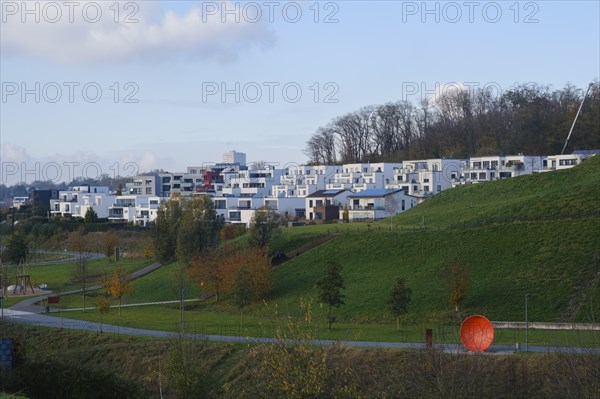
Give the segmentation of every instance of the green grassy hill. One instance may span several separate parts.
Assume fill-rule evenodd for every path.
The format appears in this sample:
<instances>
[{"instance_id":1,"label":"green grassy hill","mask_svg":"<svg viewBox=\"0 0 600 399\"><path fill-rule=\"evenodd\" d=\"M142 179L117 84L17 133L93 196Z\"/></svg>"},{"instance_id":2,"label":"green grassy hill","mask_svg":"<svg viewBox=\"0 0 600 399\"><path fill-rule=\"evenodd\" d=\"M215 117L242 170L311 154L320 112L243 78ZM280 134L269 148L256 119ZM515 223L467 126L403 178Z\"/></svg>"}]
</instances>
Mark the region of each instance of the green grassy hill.
<instances>
[{"instance_id":1,"label":"green grassy hill","mask_svg":"<svg viewBox=\"0 0 600 399\"><path fill-rule=\"evenodd\" d=\"M394 218L394 224L399 231L389 232L389 220L373 225L370 232L347 232L345 227L338 228L342 233L339 237L282 265L274 271L275 287L271 300L290 313L299 313L299 298L315 297L314 286L327 260L336 260L344 266L346 304L337 311L342 321L377 322L389 320L385 303L396 276L404 277L414 292L409 315L416 319L427 319L451 312L446 290L441 282L440 269L449 259L458 258L470 263L472 284L464 305L464 311L481 313L494 320L521 320L524 316L524 296L529 291L529 311L533 321L600 321L600 157L596 157L571 170L526 176L448 190L405 213ZM425 218L426 230L413 228Z\"/></svg>"}]
</instances>

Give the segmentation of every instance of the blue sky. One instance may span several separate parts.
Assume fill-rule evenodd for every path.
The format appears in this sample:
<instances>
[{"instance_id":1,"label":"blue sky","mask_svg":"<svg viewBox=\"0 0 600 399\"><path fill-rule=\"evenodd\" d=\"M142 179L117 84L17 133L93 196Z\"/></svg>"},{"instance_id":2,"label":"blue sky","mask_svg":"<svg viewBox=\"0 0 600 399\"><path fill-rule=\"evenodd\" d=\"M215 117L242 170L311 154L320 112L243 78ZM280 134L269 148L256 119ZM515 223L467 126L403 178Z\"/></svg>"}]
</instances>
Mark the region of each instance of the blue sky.
<instances>
[{"instance_id":1,"label":"blue sky","mask_svg":"<svg viewBox=\"0 0 600 399\"><path fill-rule=\"evenodd\" d=\"M96 162L105 173L131 173L122 166L132 161L140 171L156 168L183 170L186 166L221 160L221 154L230 149L246 152L249 160L263 160L287 164L307 161L302 151L310 134L333 118L366 105L406 99L416 102L428 92L455 82L472 86L491 86L505 91L516 83L534 82L560 88L569 82L581 88L600 76L600 10L598 1L470 2L339 1L335 2L202 2L196 1L76 2L71 21L62 1L56 8L44 1L30 1L30 14L25 13L20 2L3 1L0 37L2 94L0 122L2 153L2 182L55 176L43 167L50 162L76 162L75 174L83 170L85 162ZM224 12L237 6L239 15ZM97 7L102 9L102 16L94 20ZM124 21L127 14L138 21ZM73 87L73 98L69 99L69 87ZM223 99L222 88L229 90ZM30 90L23 98L23 88Z\"/></svg>"}]
</instances>

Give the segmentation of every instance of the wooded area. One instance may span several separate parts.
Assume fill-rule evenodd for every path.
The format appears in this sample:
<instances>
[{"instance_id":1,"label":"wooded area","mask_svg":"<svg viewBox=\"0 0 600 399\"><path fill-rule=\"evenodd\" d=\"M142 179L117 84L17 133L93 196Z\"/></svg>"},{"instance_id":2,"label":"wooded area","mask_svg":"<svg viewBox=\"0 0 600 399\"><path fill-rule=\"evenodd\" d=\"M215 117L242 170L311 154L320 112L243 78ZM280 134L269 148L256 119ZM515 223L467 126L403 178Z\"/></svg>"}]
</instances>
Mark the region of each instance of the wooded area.
<instances>
[{"instance_id":1,"label":"wooded area","mask_svg":"<svg viewBox=\"0 0 600 399\"><path fill-rule=\"evenodd\" d=\"M473 156L517 154L540 155L560 154L570 128L587 88L580 89L570 84L559 90L553 90L548 86L525 84L501 93L495 92L491 89L449 89L432 99L425 99L417 105L407 101L392 102L381 105L369 105L333 119L325 126L319 127L307 142L305 152L312 164L326 164L368 162L395 162L408 159L449 158L463 158ZM588 94L566 151L568 153L576 149L600 149L600 82L594 81Z\"/></svg>"}]
</instances>

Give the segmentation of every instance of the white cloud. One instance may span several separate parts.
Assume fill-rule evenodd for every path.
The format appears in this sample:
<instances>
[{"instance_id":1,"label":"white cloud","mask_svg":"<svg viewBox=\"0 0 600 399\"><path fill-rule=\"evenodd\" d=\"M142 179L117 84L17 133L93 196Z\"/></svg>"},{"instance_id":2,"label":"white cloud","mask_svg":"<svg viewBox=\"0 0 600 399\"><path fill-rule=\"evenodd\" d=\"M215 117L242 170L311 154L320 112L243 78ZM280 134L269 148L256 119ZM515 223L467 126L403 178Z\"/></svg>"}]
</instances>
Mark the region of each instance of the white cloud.
<instances>
[{"instance_id":1,"label":"white cloud","mask_svg":"<svg viewBox=\"0 0 600 399\"><path fill-rule=\"evenodd\" d=\"M4 55L19 55L47 59L61 63L100 63L123 62L132 60L157 61L180 57L184 59L209 59L224 63L237 59L241 52L254 47L265 48L273 44L274 38L264 19L254 23L241 16L236 23L235 15L225 15L225 22L222 13L209 13L201 7L193 7L183 14L161 10L159 2L120 2L119 23L115 23L115 2L100 2L78 1L72 11L64 2L31 1L30 10L34 10L32 14L26 14L23 8L26 3L2 1L2 18L0 42ZM57 4L61 13L57 23L48 22L57 18L55 9L47 5L51 3ZM137 23L124 23L123 19L132 12ZM97 15L94 11L96 6L102 7L102 13L97 22L91 23ZM124 4L136 4L139 9L125 9ZM220 1L221 7L233 7L233 3ZM37 16L40 22L34 21Z\"/></svg>"},{"instance_id":2,"label":"white cloud","mask_svg":"<svg viewBox=\"0 0 600 399\"><path fill-rule=\"evenodd\" d=\"M103 156L90 152L79 151L71 155L57 154L45 157L32 157L25 148L9 143L3 143L0 154L1 164L0 184L12 185L23 182L30 183L36 180L60 182L71 182L75 177L95 178L103 174L107 174L112 177L119 176L132 176L155 169L172 166L173 161L168 158L160 158L154 153L150 151L116 153L112 156Z\"/></svg>"}]
</instances>

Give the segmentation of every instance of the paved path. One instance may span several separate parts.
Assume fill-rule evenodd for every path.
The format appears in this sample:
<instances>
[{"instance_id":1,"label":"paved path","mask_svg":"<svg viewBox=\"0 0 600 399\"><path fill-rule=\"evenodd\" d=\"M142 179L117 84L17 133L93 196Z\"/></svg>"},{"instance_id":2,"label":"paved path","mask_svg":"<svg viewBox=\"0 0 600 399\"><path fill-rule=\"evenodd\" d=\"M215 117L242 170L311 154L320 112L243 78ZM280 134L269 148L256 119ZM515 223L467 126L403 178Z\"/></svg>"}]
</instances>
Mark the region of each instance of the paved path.
<instances>
[{"instance_id":1,"label":"paved path","mask_svg":"<svg viewBox=\"0 0 600 399\"><path fill-rule=\"evenodd\" d=\"M57 296L81 293L83 289L78 289L62 292L55 292L40 296L32 297L19 302L10 307L11 310L30 313L42 313L45 309L40 305L33 305L36 303L46 299L50 296ZM159 268L162 264L155 262L138 270L130 274L130 280L138 278ZM97 290L102 288L102 285L94 285L86 288L86 292Z\"/></svg>"},{"instance_id":2,"label":"paved path","mask_svg":"<svg viewBox=\"0 0 600 399\"><path fill-rule=\"evenodd\" d=\"M30 298L20 302L7 309L3 309L3 321L54 328L61 328L129 335L166 338L174 336L176 332L143 329L65 318L59 318L40 314L44 309L33 304L47 298L47 295ZM419 343L384 342L368 341L350 341L314 340L314 344L328 345L339 344L348 347L405 349L425 349L425 344ZM274 343L279 341L273 338L233 336L225 335L212 335L190 334L190 336L210 341L234 343ZM529 352L550 352L591 353L600 354L600 348L549 347L543 346L529 346ZM156 262L132 273L129 279L134 279L154 271L160 267L160 263ZM515 352L515 347L510 345L492 345L487 353L507 354ZM467 353L466 349L462 345L454 344L433 345L438 349L455 353ZM138 304L130 304L121 306L140 306L170 303L176 303L180 301L164 301ZM54 293L49 295L65 295L83 292L79 289L60 293ZM92 291L103 287L100 285L90 287L85 291ZM191 299L184 302L191 302L199 299ZM285 340L293 345L294 340Z\"/></svg>"},{"instance_id":3,"label":"paved path","mask_svg":"<svg viewBox=\"0 0 600 399\"><path fill-rule=\"evenodd\" d=\"M100 332L101 330L106 333L152 337L168 338L174 336L176 332L143 329L112 325L66 318L61 318L11 309L4 309L4 320L17 323L55 328L65 328L78 330ZM420 343L354 341L315 340L313 344L329 345L340 344L346 347L373 348L411 349L425 349L425 344ZM233 343L274 343L279 341L273 338L257 337L259 338L224 335L212 335L190 334L191 337L203 339L210 341ZM600 348L547 347L543 346L529 346L529 352L555 352L578 353L589 353L600 354ZM508 345L492 345L486 353L509 354L515 351L515 347ZM462 345L454 344L434 345L438 349L454 353L467 353L466 349ZM285 340L292 345L294 340Z\"/></svg>"}]
</instances>

